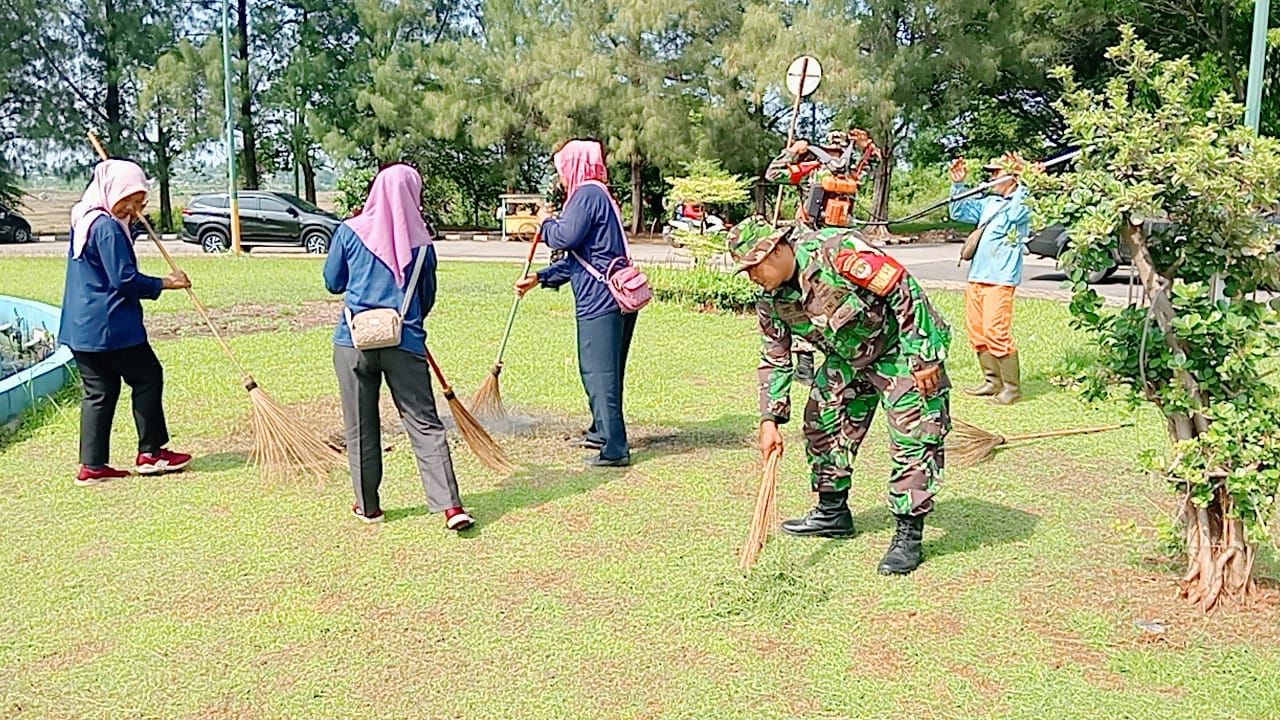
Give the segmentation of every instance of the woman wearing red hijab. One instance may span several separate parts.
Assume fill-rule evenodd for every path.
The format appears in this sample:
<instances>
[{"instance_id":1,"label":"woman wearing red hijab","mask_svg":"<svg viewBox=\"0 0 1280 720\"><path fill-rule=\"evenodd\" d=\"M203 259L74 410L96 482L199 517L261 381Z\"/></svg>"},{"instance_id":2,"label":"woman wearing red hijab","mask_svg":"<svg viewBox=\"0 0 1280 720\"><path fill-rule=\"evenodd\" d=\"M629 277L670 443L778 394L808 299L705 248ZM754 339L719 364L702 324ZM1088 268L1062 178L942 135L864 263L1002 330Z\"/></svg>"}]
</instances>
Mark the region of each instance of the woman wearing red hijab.
<instances>
[{"instance_id":1,"label":"woman wearing red hijab","mask_svg":"<svg viewBox=\"0 0 1280 720\"><path fill-rule=\"evenodd\" d=\"M521 295L538 286L555 289L569 282L573 289L576 307L578 356L583 385L587 393L593 421L591 428L575 443L600 453L586 460L591 466L624 467L631 463L623 411L623 389L627 357L637 315L623 312L604 282L596 277L606 275L613 261L627 256L626 239L618 206L608 189L604 150L596 140L570 140L552 158L568 198L559 219L544 208L540 215L542 240L552 249L566 251L566 256L516 284Z\"/></svg>"}]
</instances>

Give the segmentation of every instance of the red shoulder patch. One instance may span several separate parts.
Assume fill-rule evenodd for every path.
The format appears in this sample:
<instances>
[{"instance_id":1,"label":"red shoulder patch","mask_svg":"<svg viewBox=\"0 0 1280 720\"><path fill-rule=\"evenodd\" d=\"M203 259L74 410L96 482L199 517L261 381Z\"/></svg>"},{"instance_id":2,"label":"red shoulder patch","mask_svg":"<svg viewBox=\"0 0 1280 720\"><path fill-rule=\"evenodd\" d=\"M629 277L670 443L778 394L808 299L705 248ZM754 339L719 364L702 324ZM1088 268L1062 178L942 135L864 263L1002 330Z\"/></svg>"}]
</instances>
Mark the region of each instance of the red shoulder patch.
<instances>
[{"instance_id":1,"label":"red shoulder patch","mask_svg":"<svg viewBox=\"0 0 1280 720\"><path fill-rule=\"evenodd\" d=\"M835 260L835 268L844 277L856 285L867 289L879 296L885 296L901 279L905 272L905 268L893 258L883 254L845 249L838 253Z\"/></svg>"}]
</instances>

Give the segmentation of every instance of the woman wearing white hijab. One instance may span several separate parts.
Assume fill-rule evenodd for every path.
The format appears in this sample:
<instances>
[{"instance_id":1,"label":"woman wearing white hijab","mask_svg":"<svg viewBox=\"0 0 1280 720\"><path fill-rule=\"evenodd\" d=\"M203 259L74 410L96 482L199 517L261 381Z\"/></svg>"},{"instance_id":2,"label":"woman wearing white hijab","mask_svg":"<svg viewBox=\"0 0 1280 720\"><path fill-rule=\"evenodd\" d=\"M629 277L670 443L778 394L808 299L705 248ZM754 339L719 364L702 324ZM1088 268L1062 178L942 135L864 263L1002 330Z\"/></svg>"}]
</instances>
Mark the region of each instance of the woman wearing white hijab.
<instances>
[{"instance_id":1,"label":"woman wearing white hijab","mask_svg":"<svg viewBox=\"0 0 1280 720\"><path fill-rule=\"evenodd\" d=\"M163 290L190 288L190 280L180 271L161 279L140 273L127 225L144 210L147 198L147 179L142 169L130 161L108 160L96 165L91 183L71 213L72 233L58 342L71 348L83 381L85 393L82 404L78 485L91 485L130 474L108 466L111 427L123 379L132 389L133 413L140 440L134 468L139 474L156 475L180 471L190 463L192 456L167 450L169 439L162 403L163 370L147 339L140 299L157 299Z\"/></svg>"}]
</instances>

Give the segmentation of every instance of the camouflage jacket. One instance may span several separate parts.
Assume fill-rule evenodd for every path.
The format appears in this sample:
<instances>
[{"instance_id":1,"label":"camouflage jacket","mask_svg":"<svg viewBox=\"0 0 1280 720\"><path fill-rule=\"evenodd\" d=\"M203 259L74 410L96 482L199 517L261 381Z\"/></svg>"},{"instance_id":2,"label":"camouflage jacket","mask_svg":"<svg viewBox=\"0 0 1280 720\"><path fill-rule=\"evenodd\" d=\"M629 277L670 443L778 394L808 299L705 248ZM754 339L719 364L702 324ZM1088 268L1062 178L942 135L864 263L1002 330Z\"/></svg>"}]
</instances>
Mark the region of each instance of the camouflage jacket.
<instances>
[{"instance_id":1,"label":"camouflage jacket","mask_svg":"<svg viewBox=\"0 0 1280 720\"><path fill-rule=\"evenodd\" d=\"M920 285L897 261L863 241L855 230L829 228L802 233L794 242L798 267L795 279L774 291L763 293L757 304L758 321L763 340L762 359L758 369L760 416L783 423L790 418L790 391L794 373L791 354L793 338L804 338L829 357L839 357L857 371L869 370L899 376L945 360L952 329L929 301Z\"/></svg>"}]
</instances>

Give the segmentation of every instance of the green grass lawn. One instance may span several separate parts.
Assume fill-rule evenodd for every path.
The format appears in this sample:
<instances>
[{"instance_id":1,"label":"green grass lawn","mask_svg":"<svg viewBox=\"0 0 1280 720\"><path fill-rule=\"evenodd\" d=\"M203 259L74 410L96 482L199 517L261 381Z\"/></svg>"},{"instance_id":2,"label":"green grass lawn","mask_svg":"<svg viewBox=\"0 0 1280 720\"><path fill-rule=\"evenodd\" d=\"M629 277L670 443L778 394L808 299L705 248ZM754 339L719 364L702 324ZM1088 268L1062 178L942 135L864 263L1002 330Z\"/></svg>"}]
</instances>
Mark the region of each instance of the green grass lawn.
<instances>
[{"instance_id":1,"label":"green grass lawn","mask_svg":"<svg viewBox=\"0 0 1280 720\"><path fill-rule=\"evenodd\" d=\"M1061 356L1086 352L1060 304L1022 300L1016 316L1029 400L1002 411L956 393L955 416L1007 433L1135 420L1126 430L1010 450L979 468L950 471L926 535L927 563L910 578L881 578L874 567L892 534L882 497L888 469L885 431L879 424L864 447L855 482L856 539L836 542L774 537L750 575L735 569L759 478L754 450L756 340L752 319L656 305L642 312L629 368L627 406L637 464L626 471L586 470L560 435L585 423L585 400L577 377L570 294L538 292L524 305L502 380L507 407L541 421L533 432L501 438L521 468L512 478L494 476L454 443L463 496L480 526L460 537L428 513L404 436L393 437L383 498L390 522L370 528L351 519L349 479L268 483L246 464L248 399L210 337L177 332L195 320L178 292L149 307L151 322L171 329L155 344L167 370L166 403L176 446L200 453L189 473L164 479L132 479L90 489L73 487L79 414L72 393L31 419L0 454L0 718L1201 718L1276 718L1280 710L1280 617L1273 597L1250 613L1230 609L1202 619L1176 601L1177 570L1158 556L1158 532L1173 502L1160 482L1135 470L1137 452L1166 445L1159 417L1118 404L1090 406L1044 379ZM184 257L201 297L224 318L263 315L293 329L239 334L230 342L264 387L324 433L339 428L330 339L319 261ZM445 264L438 307L430 320L431 344L464 396L485 377L508 307L515 266ZM4 292L59 303L64 263L50 259L3 259ZM797 426L790 426L780 504L785 516L811 505ZM934 293L958 328L951 373L957 385L973 384L978 373L962 339L960 297ZM112 457L126 463L135 441L126 403L117 418ZM1165 634L1145 637L1132 623L1142 619L1166 622Z\"/></svg>"}]
</instances>

